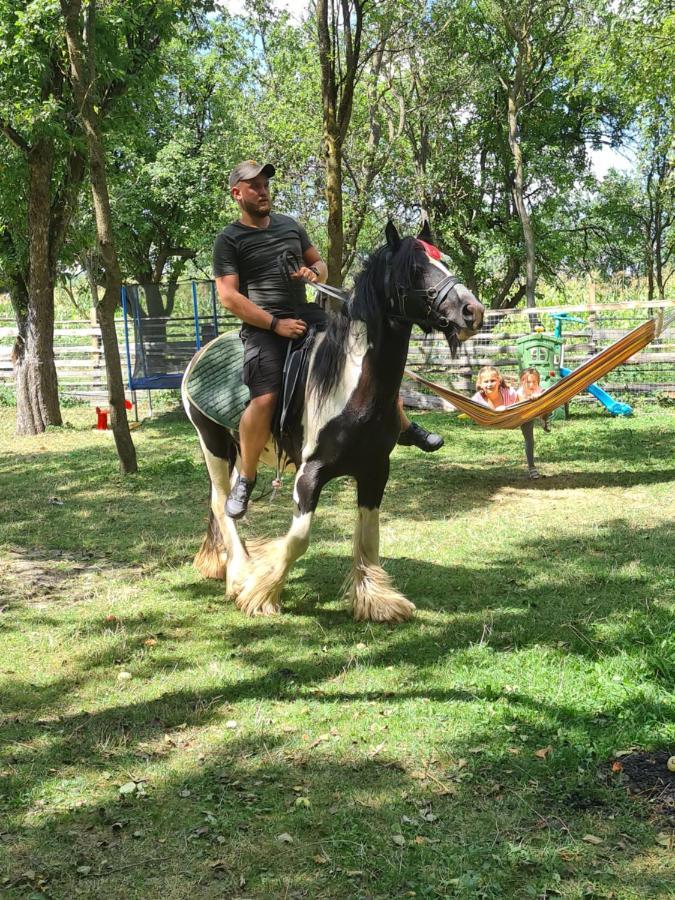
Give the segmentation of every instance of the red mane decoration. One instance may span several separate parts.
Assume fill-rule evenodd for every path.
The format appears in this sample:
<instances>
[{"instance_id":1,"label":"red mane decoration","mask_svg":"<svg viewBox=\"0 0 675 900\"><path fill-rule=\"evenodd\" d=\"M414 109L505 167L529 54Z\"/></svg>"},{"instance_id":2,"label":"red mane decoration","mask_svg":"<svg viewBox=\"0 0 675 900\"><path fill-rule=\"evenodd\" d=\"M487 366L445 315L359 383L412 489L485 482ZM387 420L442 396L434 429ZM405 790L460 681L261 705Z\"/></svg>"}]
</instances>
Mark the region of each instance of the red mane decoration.
<instances>
[{"instance_id":1,"label":"red mane decoration","mask_svg":"<svg viewBox=\"0 0 675 900\"><path fill-rule=\"evenodd\" d=\"M426 242L422 240L418 239L418 242L421 244L425 251L432 259L439 260L441 259L441 254L439 250L433 245Z\"/></svg>"}]
</instances>

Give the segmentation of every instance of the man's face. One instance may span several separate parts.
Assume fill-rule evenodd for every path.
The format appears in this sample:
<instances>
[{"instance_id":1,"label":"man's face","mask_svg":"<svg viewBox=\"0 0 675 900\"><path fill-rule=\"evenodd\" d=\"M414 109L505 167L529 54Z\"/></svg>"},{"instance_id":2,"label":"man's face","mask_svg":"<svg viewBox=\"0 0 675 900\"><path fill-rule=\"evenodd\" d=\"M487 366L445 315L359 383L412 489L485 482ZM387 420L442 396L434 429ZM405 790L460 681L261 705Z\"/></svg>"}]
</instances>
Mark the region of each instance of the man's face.
<instances>
[{"instance_id":1,"label":"man's face","mask_svg":"<svg viewBox=\"0 0 675 900\"><path fill-rule=\"evenodd\" d=\"M231 190L232 197L242 210L254 218L264 218L268 216L271 210L269 186L269 179L262 174L253 179L239 181Z\"/></svg>"}]
</instances>

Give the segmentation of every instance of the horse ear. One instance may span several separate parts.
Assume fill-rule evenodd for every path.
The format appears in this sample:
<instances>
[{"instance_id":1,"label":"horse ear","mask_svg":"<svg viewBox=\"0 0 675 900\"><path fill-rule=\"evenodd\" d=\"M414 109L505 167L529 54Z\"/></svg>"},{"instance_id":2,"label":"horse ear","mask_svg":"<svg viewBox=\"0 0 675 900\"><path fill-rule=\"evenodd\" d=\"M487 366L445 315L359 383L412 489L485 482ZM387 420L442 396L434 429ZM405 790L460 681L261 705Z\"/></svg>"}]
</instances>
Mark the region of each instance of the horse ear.
<instances>
[{"instance_id":1,"label":"horse ear","mask_svg":"<svg viewBox=\"0 0 675 900\"><path fill-rule=\"evenodd\" d=\"M434 243L428 219L425 218L421 229L417 237L421 240L429 244L433 244Z\"/></svg>"},{"instance_id":2,"label":"horse ear","mask_svg":"<svg viewBox=\"0 0 675 900\"><path fill-rule=\"evenodd\" d=\"M386 227L385 232L387 243L391 250L394 251L398 248L401 240L398 232L395 226L391 220L389 220Z\"/></svg>"}]
</instances>

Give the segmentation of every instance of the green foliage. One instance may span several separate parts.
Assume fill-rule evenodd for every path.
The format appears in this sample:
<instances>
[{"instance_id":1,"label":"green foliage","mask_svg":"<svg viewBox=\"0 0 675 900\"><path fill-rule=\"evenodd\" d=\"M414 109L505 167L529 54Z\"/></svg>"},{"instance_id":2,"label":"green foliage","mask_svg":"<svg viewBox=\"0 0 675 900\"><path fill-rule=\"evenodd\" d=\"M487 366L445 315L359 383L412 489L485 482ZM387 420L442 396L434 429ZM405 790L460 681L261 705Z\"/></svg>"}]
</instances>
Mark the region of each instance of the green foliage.
<instances>
[{"instance_id":1,"label":"green foliage","mask_svg":"<svg viewBox=\"0 0 675 900\"><path fill-rule=\"evenodd\" d=\"M423 210L459 274L489 305L514 302L523 291L524 240L513 197L514 172L506 119L508 85L522 75L524 103L518 117L526 180L526 200L533 223L542 293L555 288L558 278L649 271L666 287L674 258L672 161L675 25L672 10L654 0L617 5L595 0L530 4L441 0L425 5L387 1L365 9L362 65L344 145L344 203L349 265L378 244L388 215L413 231ZM205 2L140 0L133 4L116 1L97 5L97 79L119 256L126 280L153 281L210 273L212 238L236 214L225 179L234 162L247 157L273 160L279 170L273 186L275 207L300 218L322 252L327 239L320 75L315 21L310 11L299 21L260 2L250 2L237 19ZM77 145L59 7L55 0L0 0L0 129L24 142L47 138L56 152L52 195L57 198L69 150ZM0 177L0 278L27 271L26 155L6 139ZM58 264L62 272L97 266L89 193L86 184ZM588 147L625 140L628 134L640 144L638 173L613 176L598 185L589 170ZM517 70L513 23L528 27L529 70Z\"/></svg>"}]
</instances>

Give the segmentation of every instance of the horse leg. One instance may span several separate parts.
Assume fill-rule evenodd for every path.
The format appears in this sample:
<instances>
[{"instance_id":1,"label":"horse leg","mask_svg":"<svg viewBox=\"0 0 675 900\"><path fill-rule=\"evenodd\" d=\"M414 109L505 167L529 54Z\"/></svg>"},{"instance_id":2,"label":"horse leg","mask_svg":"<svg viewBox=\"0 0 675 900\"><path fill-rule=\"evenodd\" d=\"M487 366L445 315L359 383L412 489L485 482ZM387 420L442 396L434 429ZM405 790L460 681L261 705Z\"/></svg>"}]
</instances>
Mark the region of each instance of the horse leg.
<instances>
[{"instance_id":1,"label":"horse leg","mask_svg":"<svg viewBox=\"0 0 675 900\"><path fill-rule=\"evenodd\" d=\"M325 482L316 466L305 463L299 469L294 486L294 510L292 524L286 535L281 539L259 543L252 547L247 574L236 600L237 607L249 615L259 615L272 614L280 611L280 596L290 569L295 561L306 552L309 545L311 524L322 486Z\"/></svg>"},{"instance_id":2,"label":"horse leg","mask_svg":"<svg viewBox=\"0 0 675 900\"><path fill-rule=\"evenodd\" d=\"M238 457L236 444L228 430L203 416L189 401L185 400L186 411L198 434L211 484L210 509L206 535L194 560L195 565L203 576L213 578L226 578L226 595L230 600L236 597L247 561L246 551L238 534L235 523L225 515L225 502L231 486L236 478Z\"/></svg>"},{"instance_id":3,"label":"horse leg","mask_svg":"<svg viewBox=\"0 0 675 900\"><path fill-rule=\"evenodd\" d=\"M410 619L416 607L396 590L390 577L379 564L379 508L389 474L389 462L387 458L385 471L376 474L371 471L357 478L358 513L354 537L352 569L347 581L347 598L352 607L354 619L384 622L399 622Z\"/></svg>"}]
</instances>

